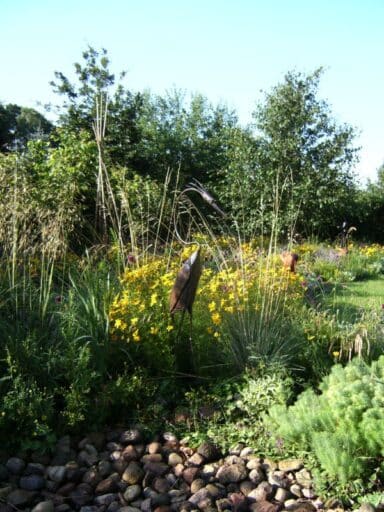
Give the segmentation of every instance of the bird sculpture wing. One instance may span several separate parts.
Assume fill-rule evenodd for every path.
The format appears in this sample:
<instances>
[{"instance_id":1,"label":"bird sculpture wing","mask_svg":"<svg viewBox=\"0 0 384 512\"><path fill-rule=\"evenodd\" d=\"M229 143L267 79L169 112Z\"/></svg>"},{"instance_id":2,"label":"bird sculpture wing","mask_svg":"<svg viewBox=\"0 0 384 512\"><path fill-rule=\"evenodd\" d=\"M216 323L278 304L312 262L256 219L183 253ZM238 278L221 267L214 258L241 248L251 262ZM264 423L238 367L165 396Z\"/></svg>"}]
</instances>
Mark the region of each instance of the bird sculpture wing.
<instances>
[{"instance_id":1,"label":"bird sculpture wing","mask_svg":"<svg viewBox=\"0 0 384 512\"><path fill-rule=\"evenodd\" d=\"M199 279L201 274L200 249L198 249L184 263L177 276L170 295L170 313L172 314L178 311L187 311L191 314Z\"/></svg>"}]
</instances>

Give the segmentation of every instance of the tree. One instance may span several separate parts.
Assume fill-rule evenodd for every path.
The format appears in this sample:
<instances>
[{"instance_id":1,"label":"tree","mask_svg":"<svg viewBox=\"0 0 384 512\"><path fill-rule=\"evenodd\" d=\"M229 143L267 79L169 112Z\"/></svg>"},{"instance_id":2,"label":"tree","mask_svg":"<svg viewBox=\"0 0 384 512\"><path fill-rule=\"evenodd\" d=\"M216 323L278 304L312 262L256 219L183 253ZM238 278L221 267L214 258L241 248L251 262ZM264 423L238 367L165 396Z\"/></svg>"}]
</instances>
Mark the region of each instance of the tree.
<instances>
[{"instance_id":1,"label":"tree","mask_svg":"<svg viewBox=\"0 0 384 512\"><path fill-rule=\"evenodd\" d=\"M46 138L51 132L54 126L44 116L32 108L22 107L15 104L10 104L4 105L0 104L0 151L6 152L17 149L25 149L26 145L29 140L40 138Z\"/></svg>"},{"instance_id":2,"label":"tree","mask_svg":"<svg viewBox=\"0 0 384 512\"><path fill-rule=\"evenodd\" d=\"M142 93L129 91L120 83L116 85L115 75L109 70L110 62L106 50L97 51L90 46L83 54L83 64L75 63L76 83L72 83L62 72L55 72L56 80L52 84L54 91L64 97L60 118L61 124L74 131L84 129L91 132L96 113L96 100L108 101L107 124L105 139L105 156L107 164L123 166L143 176L147 175L162 182L168 169L179 169L185 178L195 177L202 179L214 178L216 171L226 165L227 133L238 124L236 115L223 106L213 106L201 94L195 94L188 100L182 92L175 90L161 96L155 95L148 91Z\"/></svg>"},{"instance_id":3,"label":"tree","mask_svg":"<svg viewBox=\"0 0 384 512\"><path fill-rule=\"evenodd\" d=\"M332 118L329 105L324 101L317 98L318 90L322 69L318 69L314 73L307 75L289 71L283 82L275 87L265 96L265 100L258 105L254 113L255 126L258 131L258 163L266 185L278 195L283 229L287 229L288 225L296 220L297 229L305 234L329 235L343 219L349 215L351 207L351 198L355 191L354 177L352 171L358 150L353 144L355 133L353 128L345 124L340 125Z\"/></svg>"}]
</instances>

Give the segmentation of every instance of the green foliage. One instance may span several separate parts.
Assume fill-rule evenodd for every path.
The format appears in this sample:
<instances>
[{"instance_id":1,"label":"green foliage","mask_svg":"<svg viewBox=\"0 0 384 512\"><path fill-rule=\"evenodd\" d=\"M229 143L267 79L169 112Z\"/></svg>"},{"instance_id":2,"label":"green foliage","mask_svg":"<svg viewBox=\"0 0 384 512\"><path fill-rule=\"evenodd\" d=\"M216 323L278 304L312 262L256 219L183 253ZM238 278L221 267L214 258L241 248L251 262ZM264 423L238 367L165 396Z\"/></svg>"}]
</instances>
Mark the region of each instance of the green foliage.
<instances>
[{"instance_id":1,"label":"green foliage","mask_svg":"<svg viewBox=\"0 0 384 512\"><path fill-rule=\"evenodd\" d=\"M240 377L222 381L207 389L198 388L185 394L185 405L190 414L187 424L189 423L189 431L183 430L180 435L187 435L193 443L197 444L203 440L209 438L225 449L238 442L243 442L254 447L262 455L275 448L271 443L270 435L262 420L263 415L274 405L286 403L292 395L293 381L283 368L267 369L261 365L256 369L244 372Z\"/></svg>"},{"instance_id":2,"label":"green foliage","mask_svg":"<svg viewBox=\"0 0 384 512\"><path fill-rule=\"evenodd\" d=\"M331 116L329 106L317 97L319 82L322 70L318 69L312 74L307 75L291 72L286 74L284 81L267 94L264 102L258 106L254 114L256 127L261 132L258 156L265 182L270 189L276 188L275 195L278 195L279 209L283 217L281 227L286 231L293 222L299 232L309 234L328 235L336 226L338 219L345 218L348 209L353 209L354 184L350 171L355 159L356 149L352 146L354 135L353 129L346 125L338 126Z\"/></svg>"},{"instance_id":3,"label":"green foliage","mask_svg":"<svg viewBox=\"0 0 384 512\"><path fill-rule=\"evenodd\" d=\"M0 102L0 151L5 152L25 149L28 141L35 139L46 139L53 129L53 125L40 113L33 109L12 104L2 105Z\"/></svg>"},{"instance_id":4,"label":"green foliage","mask_svg":"<svg viewBox=\"0 0 384 512\"><path fill-rule=\"evenodd\" d=\"M347 487L350 482L362 481L367 484L373 470L380 465L380 458L384 453L383 411L384 355L369 366L360 359L355 359L345 367L338 365L334 366L330 374L324 378L319 387L320 395L311 388L302 393L295 404L289 407L277 406L271 408L267 422L273 430L275 436L282 438L286 446L304 450L313 451L322 470L331 481Z\"/></svg>"}]
</instances>

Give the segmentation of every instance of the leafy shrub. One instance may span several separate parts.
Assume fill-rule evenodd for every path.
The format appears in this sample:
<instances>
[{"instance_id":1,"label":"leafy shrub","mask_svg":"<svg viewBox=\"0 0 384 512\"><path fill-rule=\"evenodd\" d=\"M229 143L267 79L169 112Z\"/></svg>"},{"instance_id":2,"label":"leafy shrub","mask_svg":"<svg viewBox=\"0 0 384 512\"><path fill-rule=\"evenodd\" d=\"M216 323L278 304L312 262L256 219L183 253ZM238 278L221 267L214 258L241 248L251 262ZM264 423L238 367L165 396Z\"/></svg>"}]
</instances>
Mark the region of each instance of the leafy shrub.
<instances>
[{"instance_id":1,"label":"leafy shrub","mask_svg":"<svg viewBox=\"0 0 384 512\"><path fill-rule=\"evenodd\" d=\"M351 483L359 481L368 486L370 476L375 468L380 468L381 458L384 454L384 396L383 392L384 380L384 355L369 366L360 359L355 359L344 367L335 364L329 376L325 377L319 386L320 395L311 388L302 393L295 404L291 406L274 406L269 412L269 417L266 421L273 431L275 436L281 438L287 448L313 452L322 470L328 479L334 483L338 482L347 489Z\"/></svg>"},{"instance_id":2,"label":"leafy shrub","mask_svg":"<svg viewBox=\"0 0 384 512\"><path fill-rule=\"evenodd\" d=\"M263 415L275 404L284 404L292 397L293 380L282 367L266 368L261 365L256 369L247 371L240 377L222 381L207 390L200 388L186 393L185 405L190 417L186 420L190 430L182 430L181 435L187 435L193 443L198 443L205 438L209 438L225 449L229 448L233 443L243 442L255 447L261 453L266 453L272 449L270 434L262 420ZM210 413L206 414L207 409Z\"/></svg>"}]
</instances>

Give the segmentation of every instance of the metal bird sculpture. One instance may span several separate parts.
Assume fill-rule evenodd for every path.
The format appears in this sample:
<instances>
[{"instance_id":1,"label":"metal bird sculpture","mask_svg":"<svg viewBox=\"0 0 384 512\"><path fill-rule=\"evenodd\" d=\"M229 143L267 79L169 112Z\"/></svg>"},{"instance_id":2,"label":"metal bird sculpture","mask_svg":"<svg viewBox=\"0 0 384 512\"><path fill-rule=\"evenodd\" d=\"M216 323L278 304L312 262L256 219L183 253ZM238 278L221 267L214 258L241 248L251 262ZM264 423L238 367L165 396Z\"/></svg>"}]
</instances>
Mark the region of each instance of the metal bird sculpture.
<instances>
[{"instance_id":1,"label":"metal bird sculpture","mask_svg":"<svg viewBox=\"0 0 384 512\"><path fill-rule=\"evenodd\" d=\"M171 315L178 311L182 311L183 315L181 321L182 322L186 310L189 313L192 327L192 307L194 302L200 276L202 272L202 268L200 256L200 248L198 248L184 263L177 276L170 295L170 311ZM212 196L207 191L199 181L193 179L180 194L179 198L184 194L191 192L196 192L219 213L225 217L225 213L221 210ZM177 237L182 243L186 245L194 242L187 242L179 235L175 220L175 232Z\"/></svg>"},{"instance_id":2,"label":"metal bird sculpture","mask_svg":"<svg viewBox=\"0 0 384 512\"><path fill-rule=\"evenodd\" d=\"M173 314L177 311L186 311L192 316L192 306L194 301L199 280L202 270L200 255L200 247L185 261L176 278L176 280L171 291L170 300L170 313Z\"/></svg>"}]
</instances>

